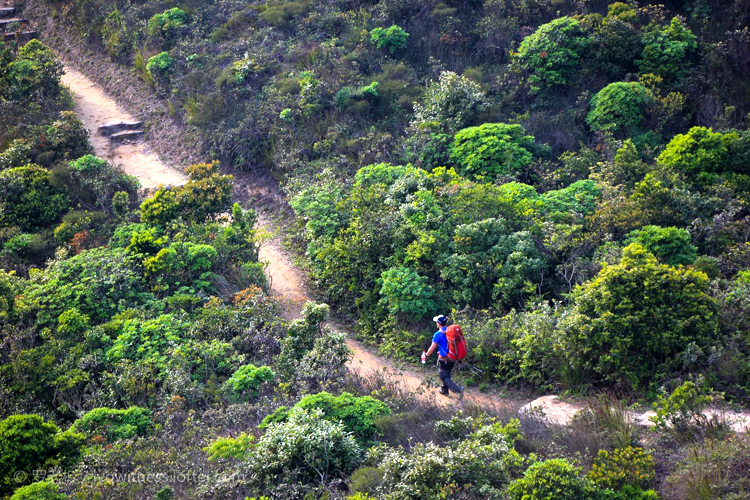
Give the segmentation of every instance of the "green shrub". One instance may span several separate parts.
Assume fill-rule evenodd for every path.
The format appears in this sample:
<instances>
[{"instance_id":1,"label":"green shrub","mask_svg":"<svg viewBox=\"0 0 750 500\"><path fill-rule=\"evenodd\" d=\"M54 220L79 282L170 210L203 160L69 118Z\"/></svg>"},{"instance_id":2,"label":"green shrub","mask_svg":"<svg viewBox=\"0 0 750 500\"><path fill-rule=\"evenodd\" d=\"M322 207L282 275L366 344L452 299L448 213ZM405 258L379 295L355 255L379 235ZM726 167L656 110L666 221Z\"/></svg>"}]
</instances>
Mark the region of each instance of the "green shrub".
<instances>
[{"instance_id":1,"label":"green shrub","mask_svg":"<svg viewBox=\"0 0 750 500\"><path fill-rule=\"evenodd\" d=\"M434 298L435 294L425 278L405 266L385 270L381 276L380 303L388 308L391 314L395 316L401 314L417 319L425 317L437 308L437 303Z\"/></svg>"},{"instance_id":2,"label":"green shrub","mask_svg":"<svg viewBox=\"0 0 750 500\"><path fill-rule=\"evenodd\" d=\"M57 466L65 467L75 462L79 456L84 437L74 432L61 432L55 424L46 422L38 415L12 415L0 422L0 493L8 495L17 487L30 483L34 479L33 471L39 469L47 469Z\"/></svg>"},{"instance_id":3,"label":"green shrub","mask_svg":"<svg viewBox=\"0 0 750 500\"><path fill-rule=\"evenodd\" d=\"M226 438L218 438L202 450L208 454L208 460L210 461L231 459L239 461L245 461L251 452L252 447L255 441L255 436L242 433L235 438L228 437Z\"/></svg>"},{"instance_id":4,"label":"green shrub","mask_svg":"<svg viewBox=\"0 0 750 500\"><path fill-rule=\"evenodd\" d=\"M625 133L632 135L639 130L644 121L646 113L654 106L654 99L651 91L639 83L633 82L616 82L608 85L598 92L591 100L591 109L585 120L593 131L610 132L614 134Z\"/></svg>"},{"instance_id":5,"label":"green shrub","mask_svg":"<svg viewBox=\"0 0 750 500\"><path fill-rule=\"evenodd\" d=\"M317 394L306 395L296 404L292 412L301 409L312 412L321 409L323 417L333 422L342 422L348 432L352 433L357 440L364 444L373 439L378 433L375 422L379 417L391 414L390 408L384 403L369 396L358 397L346 392L342 393L337 397L327 392L321 392Z\"/></svg>"},{"instance_id":6,"label":"green shrub","mask_svg":"<svg viewBox=\"0 0 750 500\"><path fill-rule=\"evenodd\" d=\"M637 242L659 259L659 261L666 263L673 266L682 265L689 265L694 263L698 255L697 248L690 243L691 239L690 233L685 229L673 227L662 228L662 227L650 225L634 231L628 234L625 240L625 244Z\"/></svg>"},{"instance_id":7,"label":"green shrub","mask_svg":"<svg viewBox=\"0 0 750 500\"><path fill-rule=\"evenodd\" d=\"M697 50L697 38L679 18L675 16L667 26L661 26L653 24L644 29L641 39L644 46L640 59L636 61L641 74L651 73L662 77L668 80L679 78L685 71L689 65L691 55Z\"/></svg>"},{"instance_id":8,"label":"green shrub","mask_svg":"<svg viewBox=\"0 0 750 500\"><path fill-rule=\"evenodd\" d=\"M166 52L162 52L149 58L147 64L147 69L149 73L162 88L166 88L170 87L171 75L173 71L174 59Z\"/></svg>"},{"instance_id":9,"label":"green shrub","mask_svg":"<svg viewBox=\"0 0 750 500\"><path fill-rule=\"evenodd\" d=\"M705 393L693 381L686 381L668 395L660 394L654 405L656 416L651 418L658 429L666 430L671 428L679 433L689 431L704 422L706 418L703 414L713 400L712 396Z\"/></svg>"},{"instance_id":10,"label":"green shrub","mask_svg":"<svg viewBox=\"0 0 750 500\"><path fill-rule=\"evenodd\" d=\"M552 459L542 462L535 463L525 471L523 477L512 482L508 488L508 492L510 500L595 500L596 488L580 475L581 469L573 466L566 459Z\"/></svg>"},{"instance_id":11,"label":"green shrub","mask_svg":"<svg viewBox=\"0 0 750 500\"><path fill-rule=\"evenodd\" d=\"M593 463L591 470L587 473L587 477L601 488L608 488L618 491L627 486L642 488L648 488L655 479L654 461L651 455L646 453L642 448L629 446L609 452L600 449Z\"/></svg>"},{"instance_id":12,"label":"green shrub","mask_svg":"<svg viewBox=\"0 0 750 500\"><path fill-rule=\"evenodd\" d=\"M533 34L526 37L519 46L517 53L512 54L514 62L529 73L528 79L533 92L538 92L554 86L568 84L575 74L579 66L581 57L588 44L588 40L579 21L569 17L562 17L541 26Z\"/></svg>"},{"instance_id":13,"label":"green shrub","mask_svg":"<svg viewBox=\"0 0 750 500\"><path fill-rule=\"evenodd\" d=\"M90 318L76 309L72 308L65 311L59 316L58 325L58 333L62 334L64 337L71 338L82 334L89 328Z\"/></svg>"},{"instance_id":14,"label":"green shrub","mask_svg":"<svg viewBox=\"0 0 750 500\"><path fill-rule=\"evenodd\" d=\"M128 30L118 8L115 8L106 18L101 29L102 39L105 49L109 54L113 61L124 61L130 58L133 51L134 43L134 33Z\"/></svg>"},{"instance_id":15,"label":"green shrub","mask_svg":"<svg viewBox=\"0 0 750 500\"><path fill-rule=\"evenodd\" d=\"M683 358L691 345L706 350L718 336L717 302L708 295L708 279L703 273L661 264L639 244L633 243L624 249L620 263L606 266L595 279L575 289L573 310L564 322L568 355L572 366L586 373L594 382L627 388L641 388L668 378L696 361Z\"/></svg>"},{"instance_id":16,"label":"green shrub","mask_svg":"<svg viewBox=\"0 0 750 500\"><path fill-rule=\"evenodd\" d=\"M506 426L496 424L483 426L461 441L456 441L442 447L432 442L418 443L407 452L399 448L378 447L370 449L370 460L377 460L383 475L378 491L383 497L414 500L426 498L454 498L461 495L470 498L501 498L509 478L519 475L527 463L515 450L513 444L518 436L518 421L514 420Z\"/></svg>"},{"instance_id":17,"label":"green shrub","mask_svg":"<svg viewBox=\"0 0 750 500\"><path fill-rule=\"evenodd\" d=\"M70 198L63 190L55 187L51 184L48 171L35 165L29 165L0 171L0 226L18 226L23 231L32 231L39 228L47 227L57 222L70 206Z\"/></svg>"},{"instance_id":18,"label":"green shrub","mask_svg":"<svg viewBox=\"0 0 750 500\"><path fill-rule=\"evenodd\" d=\"M103 407L92 409L74 422L72 428L90 438L98 435L106 439L110 443L124 439L147 436L153 431L154 427L150 410L136 406L132 406L126 409L116 409Z\"/></svg>"},{"instance_id":19,"label":"green shrub","mask_svg":"<svg viewBox=\"0 0 750 500\"><path fill-rule=\"evenodd\" d=\"M148 26L148 33L151 38L163 41L168 43L174 41L183 30L184 32L191 20L189 15L182 9L175 7L158 14L156 14L149 19Z\"/></svg>"},{"instance_id":20,"label":"green shrub","mask_svg":"<svg viewBox=\"0 0 750 500\"><path fill-rule=\"evenodd\" d=\"M433 126L449 133L454 133L465 126L488 106L485 94L477 84L464 77L452 72L442 72L438 81L431 84L426 90L421 104L414 104L414 123L418 126Z\"/></svg>"},{"instance_id":21,"label":"green shrub","mask_svg":"<svg viewBox=\"0 0 750 500\"><path fill-rule=\"evenodd\" d=\"M685 134L679 134L672 138L658 158L659 163L684 174L692 181L702 184L712 183L715 178L716 174L721 174L732 170L732 159L729 154L723 134L713 132L711 128L701 127L693 127Z\"/></svg>"},{"instance_id":22,"label":"green shrub","mask_svg":"<svg viewBox=\"0 0 750 500\"><path fill-rule=\"evenodd\" d=\"M398 51L406 48L409 35L407 32L397 25L393 25L387 28L383 28L379 27L375 28L370 31L370 41L380 49L386 48L391 54L395 54Z\"/></svg>"},{"instance_id":23,"label":"green shrub","mask_svg":"<svg viewBox=\"0 0 750 500\"><path fill-rule=\"evenodd\" d=\"M450 157L462 175L469 178L486 177L490 180L500 176L516 173L531 164L533 156L529 149L534 145L534 136L525 135L525 130L521 125L513 124L496 123L461 129L455 136L450 148Z\"/></svg>"},{"instance_id":24,"label":"green shrub","mask_svg":"<svg viewBox=\"0 0 750 500\"><path fill-rule=\"evenodd\" d=\"M234 401L242 401L257 397L259 390L264 383L273 381L276 376L272 369L266 366L257 367L253 365L244 365L236 370L230 378L225 383L231 396Z\"/></svg>"},{"instance_id":25,"label":"green shrub","mask_svg":"<svg viewBox=\"0 0 750 500\"><path fill-rule=\"evenodd\" d=\"M309 411L300 409L290 414L288 421L269 425L266 432L252 449L247 461L253 472L252 483L267 490L274 484L279 490L298 488L300 484L324 484L333 479L347 477L361 461L362 451L353 436L345 430L345 424L324 419L322 410Z\"/></svg>"},{"instance_id":26,"label":"green shrub","mask_svg":"<svg viewBox=\"0 0 750 500\"><path fill-rule=\"evenodd\" d=\"M59 491L57 485L50 480L44 480L46 481L36 482L26 486L23 486L17 489L10 498L10 500L67 500L69 496Z\"/></svg>"},{"instance_id":27,"label":"green shrub","mask_svg":"<svg viewBox=\"0 0 750 500\"><path fill-rule=\"evenodd\" d=\"M54 324L65 310L76 308L82 313L90 317L93 325L107 320L115 313L141 303L151 297L146 293L144 279L134 270L135 262L124 250L102 247L83 251L69 259L52 261L45 270L34 275L24 293L18 299L28 313L35 314L38 324Z\"/></svg>"}]
</instances>

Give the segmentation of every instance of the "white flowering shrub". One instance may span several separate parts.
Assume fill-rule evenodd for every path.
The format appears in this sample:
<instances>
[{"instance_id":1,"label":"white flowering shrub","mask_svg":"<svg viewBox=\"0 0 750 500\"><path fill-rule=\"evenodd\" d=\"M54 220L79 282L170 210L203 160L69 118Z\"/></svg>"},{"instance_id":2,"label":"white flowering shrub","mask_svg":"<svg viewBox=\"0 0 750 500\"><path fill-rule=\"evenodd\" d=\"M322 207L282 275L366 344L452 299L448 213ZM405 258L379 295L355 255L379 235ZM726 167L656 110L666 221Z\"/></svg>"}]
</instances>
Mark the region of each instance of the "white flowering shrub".
<instances>
[{"instance_id":1,"label":"white flowering shrub","mask_svg":"<svg viewBox=\"0 0 750 500\"><path fill-rule=\"evenodd\" d=\"M473 117L487 108L488 104L485 94L478 85L465 77L448 71L441 73L439 80L427 88L422 104L415 104L413 125L418 126L434 123L441 129L449 133L453 133L465 127Z\"/></svg>"}]
</instances>

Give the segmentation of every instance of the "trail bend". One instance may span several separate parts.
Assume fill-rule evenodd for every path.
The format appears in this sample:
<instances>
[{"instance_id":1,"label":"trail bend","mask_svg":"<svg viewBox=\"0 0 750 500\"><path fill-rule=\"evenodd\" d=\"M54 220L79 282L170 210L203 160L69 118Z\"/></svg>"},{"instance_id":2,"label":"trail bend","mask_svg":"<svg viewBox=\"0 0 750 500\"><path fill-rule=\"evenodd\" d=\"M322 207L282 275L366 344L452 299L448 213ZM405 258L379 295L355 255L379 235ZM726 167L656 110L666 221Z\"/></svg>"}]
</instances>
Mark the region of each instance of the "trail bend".
<instances>
[{"instance_id":1,"label":"trail bend","mask_svg":"<svg viewBox=\"0 0 750 500\"><path fill-rule=\"evenodd\" d=\"M98 126L111 121L136 121L135 117L124 110L97 84L80 72L66 65L62 81L71 91L75 105L74 109L91 135L90 139L97 156L106 159L126 173L138 177L143 188L152 189L162 185L182 185L186 180L185 175L179 170L163 161L149 146L147 141L128 142L123 144L113 144L109 138L97 134ZM351 371L366 376L376 372L400 386L401 391L418 393L420 397L434 399L439 405L479 406L485 409L495 408L515 411L535 408L542 411L549 422L561 425L567 424L585 405L567 403L552 395L544 396L526 404L491 394L485 394L473 389L467 389L465 398L460 402L454 397L436 397L428 381L437 382L437 370L430 372L402 367L390 360L376 354L369 348L351 338L347 338L347 344L354 354L347 365ZM260 260L267 264L267 273L270 277L272 293L282 302L284 319L291 320L298 318L305 302L313 297L306 286L301 273L284 253L277 238L271 238L260 246ZM745 431L750 420L750 410L732 415L735 420L732 426L736 431ZM648 417L652 416L654 412L632 413L631 418L640 425L649 425ZM273 225L268 218L261 216L259 222L261 228L270 229ZM347 331L333 322L331 326L340 331ZM715 409L706 413L716 413Z\"/></svg>"}]
</instances>

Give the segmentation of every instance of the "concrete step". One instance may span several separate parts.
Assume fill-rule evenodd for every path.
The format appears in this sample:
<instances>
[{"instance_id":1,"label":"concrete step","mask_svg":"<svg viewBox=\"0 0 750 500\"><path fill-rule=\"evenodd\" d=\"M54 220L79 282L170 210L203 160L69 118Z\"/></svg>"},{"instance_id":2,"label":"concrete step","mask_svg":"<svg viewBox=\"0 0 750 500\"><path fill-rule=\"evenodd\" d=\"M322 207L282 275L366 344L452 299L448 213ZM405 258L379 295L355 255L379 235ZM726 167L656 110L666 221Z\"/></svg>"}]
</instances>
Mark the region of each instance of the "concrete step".
<instances>
[{"instance_id":1,"label":"concrete step","mask_svg":"<svg viewBox=\"0 0 750 500\"><path fill-rule=\"evenodd\" d=\"M23 31L16 33L6 33L2 34L3 42L11 42L16 41L20 43L29 41L33 39L37 38L37 32L32 30L33 31Z\"/></svg>"},{"instance_id":2,"label":"concrete step","mask_svg":"<svg viewBox=\"0 0 750 500\"><path fill-rule=\"evenodd\" d=\"M144 130L128 130L119 132L109 135L111 142L119 142L134 141L142 138L144 134Z\"/></svg>"},{"instance_id":3,"label":"concrete step","mask_svg":"<svg viewBox=\"0 0 750 500\"><path fill-rule=\"evenodd\" d=\"M102 136L112 136L112 135L122 131L132 131L140 129L143 126L141 121L128 122L116 121L110 121L112 122L107 122L97 127L97 133Z\"/></svg>"},{"instance_id":4,"label":"concrete step","mask_svg":"<svg viewBox=\"0 0 750 500\"><path fill-rule=\"evenodd\" d=\"M2 19L9 18L14 16L17 10L13 7L3 7L1 8L0 9L0 19Z\"/></svg>"},{"instance_id":5,"label":"concrete step","mask_svg":"<svg viewBox=\"0 0 750 500\"><path fill-rule=\"evenodd\" d=\"M0 19L0 29L4 29L7 26L15 24L28 24L27 20L21 18L17 18L13 17L14 18L6 18Z\"/></svg>"}]
</instances>

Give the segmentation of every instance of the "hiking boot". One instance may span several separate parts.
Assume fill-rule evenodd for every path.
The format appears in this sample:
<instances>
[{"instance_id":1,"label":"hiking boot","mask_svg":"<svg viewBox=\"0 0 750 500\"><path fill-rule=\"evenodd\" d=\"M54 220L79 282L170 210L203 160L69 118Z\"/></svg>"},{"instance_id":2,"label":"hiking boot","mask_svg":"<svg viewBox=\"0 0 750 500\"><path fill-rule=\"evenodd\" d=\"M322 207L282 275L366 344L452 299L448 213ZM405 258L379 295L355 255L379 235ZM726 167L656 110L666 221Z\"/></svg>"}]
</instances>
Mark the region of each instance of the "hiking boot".
<instances>
[{"instance_id":1,"label":"hiking boot","mask_svg":"<svg viewBox=\"0 0 750 500\"><path fill-rule=\"evenodd\" d=\"M449 396L449 391L444 388L442 388L438 391L441 395L445 396Z\"/></svg>"},{"instance_id":2,"label":"hiking boot","mask_svg":"<svg viewBox=\"0 0 750 500\"><path fill-rule=\"evenodd\" d=\"M459 400L463 400L464 397L465 387L460 387L460 391L458 394L458 398Z\"/></svg>"}]
</instances>

